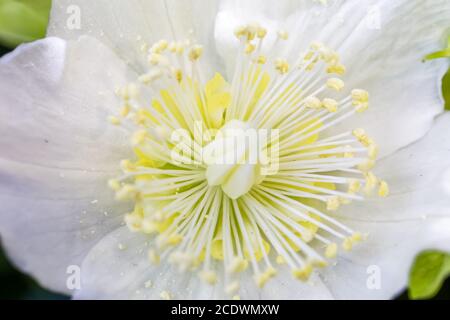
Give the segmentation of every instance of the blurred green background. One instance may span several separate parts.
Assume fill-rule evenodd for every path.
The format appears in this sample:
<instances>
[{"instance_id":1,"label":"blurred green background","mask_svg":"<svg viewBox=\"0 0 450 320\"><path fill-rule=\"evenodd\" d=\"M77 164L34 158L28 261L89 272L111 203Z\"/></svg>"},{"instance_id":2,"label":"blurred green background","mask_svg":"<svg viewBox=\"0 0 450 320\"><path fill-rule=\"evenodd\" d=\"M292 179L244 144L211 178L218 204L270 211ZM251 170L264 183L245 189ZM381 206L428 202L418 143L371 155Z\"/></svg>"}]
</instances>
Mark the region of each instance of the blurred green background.
<instances>
[{"instance_id":1,"label":"blurred green background","mask_svg":"<svg viewBox=\"0 0 450 320\"><path fill-rule=\"evenodd\" d=\"M0 57L14 49L17 45L44 37L48 19L51 0L0 0ZM425 298L450 300L450 279L445 280L450 273L450 255L444 253L431 251L419 255L410 273L410 292L406 291L397 297L398 300L406 300L410 298ZM13 267L2 250L0 241L0 299L48 299L55 300L68 299L69 297L49 292L38 285L34 280ZM450 69L443 81L443 90L447 109L450 109ZM437 53L432 53L424 59L450 58L450 37L447 46Z\"/></svg>"}]
</instances>

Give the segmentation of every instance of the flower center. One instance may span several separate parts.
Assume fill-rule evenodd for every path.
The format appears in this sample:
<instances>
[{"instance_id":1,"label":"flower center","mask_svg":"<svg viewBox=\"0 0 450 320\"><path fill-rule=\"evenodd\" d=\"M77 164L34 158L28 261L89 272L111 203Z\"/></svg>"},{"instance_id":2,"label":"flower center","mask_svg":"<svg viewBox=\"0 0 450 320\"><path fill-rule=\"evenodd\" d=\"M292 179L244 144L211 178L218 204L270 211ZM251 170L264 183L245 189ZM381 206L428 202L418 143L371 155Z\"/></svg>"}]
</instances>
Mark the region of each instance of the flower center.
<instances>
[{"instance_id":1,"label":"flower center","mask_svg":"<svg viewBox=\"0 0 450 320\"><path fill-rule=\"evenodd\" d=\"M307 280L315 267L323 267L336 256L340 242L344 250L350 250L363 236L342 223L332 214L343 205L362 200L378 188L378 196L388 196L388 186L371 172L377 153L377 146L364 130L351 128L335 133L337 125L367 109L369 94L357 88L346 94L343 81L337 77L346 71L337 53L322 44L315 43L292 61L263 53L263 43L268 31L256 25L247 25L237 29L235 33L240 45L237 55L234 75L229 83L218 73L205 83L200 62L203 48L189 41L168 43L162 39L149 49L150 70L133 83L116 91L124 102L118 116L111 116L110 121L129 130L134 154L133 159L121 161L123 175L109 182L118 199L135 202L134 211L125 215L125 222L131 231L144 233L155 239L148 255L152 263L169 262L182 271L197 272L205 282L212 284L221 281L228 295L238 298L240 273L250 268L259 287L276 275L278 265L287 265L296 279ZM278 48L289 39L287 32L279 32L274 47Z\"/></svg>"},{"instance_id":2,"label":"flower center","mask_svg":"<svg viewBox=\"0 0 450 320\"><path fill-rule=\"evenodd\" d=\"M247 123L239 120L230 120L218 133L214 141L205 147L207 159L205 159L207 163L206 176L209 186L221 186L222 191L231 199L237 199L247 193L256 184L261 182L264 177L261 165L262 157L261 152L267 149L266 144L260 134Z\"/></svg>"}]
</instances>

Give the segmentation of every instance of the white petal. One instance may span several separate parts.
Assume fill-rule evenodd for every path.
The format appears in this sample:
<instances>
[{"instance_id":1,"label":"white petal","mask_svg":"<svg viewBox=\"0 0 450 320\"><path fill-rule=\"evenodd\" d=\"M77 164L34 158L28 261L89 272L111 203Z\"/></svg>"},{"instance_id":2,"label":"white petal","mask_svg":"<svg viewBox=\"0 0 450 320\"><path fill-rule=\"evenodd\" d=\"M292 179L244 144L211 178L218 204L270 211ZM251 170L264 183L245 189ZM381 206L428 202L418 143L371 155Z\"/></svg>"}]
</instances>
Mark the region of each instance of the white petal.
<instances>
[{"instance_id":1,"label":"white petal","mask_svg":"<svg viewBox=\"0 0 450 320\"><path fill-rule=\"evenodd\" d=\"M65 169L116 170L118 161L126 154L126 136L123 131L112 126L107 120L108 116L117 113L120 101L114 94L115 87L127 83L127 68L110 50L91 38L84 38L77 42L70 43L66 50L64 41L54 38L50 38L21 48L1 61L0 80L0 150L9 150L1 156L8 160L24 162L35 165Z\"/></svg>"},{"instance_id":2,"label":"white petal","mask_svg":"<svg viewBox=\"0 0 450 320\"><path fill-rule=\"evenodd\" d=\"M434 127L423 139L380 162L376 173L390 183L391 195L385 199L376 199L343 207L338 215L341 220L358 231L369 233L369 238L354 250L339 259L337 266L326 270L324 277L329 288L337 298L391 298L406 287L408 271L415 255L424 249L433 249L450 250L450 137L447 132L450 125L450 114L446 114L438 118ZM369 276L367 268L372 265L378 266L381 273L381 289L372 291L365 285Z\"/></svg>"},{"instance_id":3,"label":"white petal","mask_svg":"<svg viewBox=\"0 0 450 320\"><path fill-rule=\"evenodd\" d=\"M302 15L301 19L302 24L310 22L305 20L304 16L313 11L319 9L324 10L322 6L309 0L301 0L297 1L287 0L283 0L275 2L268 0L251 0L247 1L231 0L222 0L215 24L215 37L217 50L220 56L225 62L228 78L232 80L236 58L236 51L239 43L234 34L234 30L238 27L247 24L252 24L256 23L267 29L269 32L264 40L264 47L269 55L278 54L281 50L273 47L276 37L276 33L281 30L295 31L295 34L302 34L310 35L302 30L292 29L294 23L287 24L287 19L292 20L293 13Z\"/></svg>"},{"instance_id":4,"label":"white petal","mask_svg":"<svg viewBox=\"0 0 450 320\"><path fill-rule=\"evenodd\" d=\"M106 237L93 248L82 264L82 289L76 293L75 297L79 299L162 299L161 294L166 291L173 299L181 300L188 299L230 299L224 293L224 286L221 281L215 286L211 286L202 282L196 273L189 272L180 273L171 266L163 261L160 266L153 266L146 257L151 241L147 236L137 233L132 233L124 226L110 234ZM257 287L250 272L243 275L239 295L241 299L328 299L332 298L327 287L322 284L316 275L308 285L297 281L293 281L288 270L284 270L279 276L268 283L262 290Z\"/></svg>"},{"instance_id":5,"label":"white petal","mask_svg":"<svg viewBox=\"0 0 450 320\"><path fill-rule=\"evenodd\" d=\"M88 249L105 234L119 225L122 219L117 215L125 212L129 208L114 201L112 192L106 186L107 180L116 175L119 160L128 155L123 132L107 123L107 116L118 103L112 92L115 84L125 83L126 67L110 50L95 40L86 38L67 44L61 39L49 38L20 48L0 61L0 149L2 153L0 161L0 232L3 243L14 262L23 270L30 273L44 285L55 290L66 292L66 268L73 264L80 264Z\"/></svg>"},{"instance_id":6,"label":"white petal","mask_svg":"<svg viewBox=\"0 0 450 320\"><path fill-rule=\"evenodd\" d=\"M285 267L279 269L276 277L268 281L266 285L261 289L256 286L254 281L250 274L247 274L247 278L242 281L240 295L242 299L255 300L328 300L333 299L333 296L325 284L324 284L316 273L312 274L308 282L304 283L298 280L293 277L289 268Z\"/></svg>"},{"instance_id":7,"label":"white petal","mask_svg":"<svg viewBox=\"0 0 450 320\"><path fill-rule=\"evenodd\" d=\"M359 23L341 46L343 63L348 65L348 76L347 87L359 87L368 90L370 94L370 109L359 117L353 118L351 125L365 128L380 145L380 156L389 154L399 148L407 145L423 136L429 129L435 116L443 111L443 101L441 97L441 80L448 67L448 62L444 60L422 63L425 54L442 49L441 41L450 20L450 3L446 1L387 1L374 9L379 11L381 29L368 30L368 22Z\"/></svg>"},{"instance_id":8,"label":"white petal","mask_svg":"<svg viewBox=\"0 0 450 320\"><path fill-rule=\"evenodd\" d=\"M48 29L48 35L60 37L66 39L76 39L81 35L89 35L97 38L112 48L120 56L140 71L146 70L146 60L147 56L141 49L143 44L151 44L161 39L178 40L193 39L206 46L213 44L213 23L217 10L217 1L188 0L184 1L164 0L149 1L143 0L100 0L96 1L84 0L62 0L54 2ZM214 50L210 50L213 46L207 48L209 60L213 60L215 55ZM75 24L79 13L79 27Z\"/></svg>"},{"instance_id":9,"label":"white petal","mask_svg":"<svg viewBox=\"0 0 450 320\"><path fill-rule=\"evenodd\" d=\"M76 293L75 297L79 299L162 299L161 294L166 291L174 299L180 300L185 299L204 299L221 298L224 296L217 296L219 292L218 288L212 287L203 283L196 274L190 272L181 274L163 260L160 266L153 266L148 259L147 255L151 241L148 236L138 233L133 233L125 226L113 232L106 237L93 248L82 264L82 283L81 290Z\"/></svg>"},{"instance_id":10,"label":"white petal","mask_svg":"<svg viewBox=\"0 0 450 320\"><path fill-rule=\"evenodd\" d=\"M314 41L320 41L340 52L342 61L347 67L347 74L344 78L347 88L361 88L370 91L371 106L368 111L337 127L329 133L362 127L380 144L380 155L384 156L420 138L430 128L433 118L443 110L440 85L442 77L448 66L448 61L443 60L424 63L420 62L426 54L442 48L441 39L450 19L450 2L444 0L428 2L422 1L382 1L378 2L354 0L342 2L326 7L305 6L301 1L293 7L290 14L283 10L278 14L272 14L268 9L270 1L254 3L244 7L230 0L221 6L216 23L216 44L230 74L233 68L237 42L232 32L236 26L246 23L257 22L267 27L272 34L281 29L289 30L290 37L285 46L279 42L276 48L271 47L274 43L274 36L268 38L266 51L275 57L279 56L294 59Z\"/></svg>"}]
</instances>

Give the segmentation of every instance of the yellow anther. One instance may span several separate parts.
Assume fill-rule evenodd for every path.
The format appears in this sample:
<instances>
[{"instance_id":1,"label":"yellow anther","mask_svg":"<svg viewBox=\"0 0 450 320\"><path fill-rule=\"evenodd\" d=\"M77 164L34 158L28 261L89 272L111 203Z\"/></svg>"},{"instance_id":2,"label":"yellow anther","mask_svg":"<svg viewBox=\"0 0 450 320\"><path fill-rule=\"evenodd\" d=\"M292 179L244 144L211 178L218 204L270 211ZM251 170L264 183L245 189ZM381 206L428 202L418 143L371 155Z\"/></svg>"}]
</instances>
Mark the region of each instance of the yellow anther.
<instances>
[{"instance_id":1,"label":"yellow anther","mask_svg":"<svg viewBox=\"0 0 450 320\"><path fill-rule=\"evenodd\" d=\"M117 191L121 188L121 184L120 183L117 179L111 179L108 181L108 185L112 190Z\"/></svg>"},{"instance_id":2,"label":"yellow anther","mask_svg":"<svg viewBox=\"0 0 450 320\"><path fill-rule=\"evenodd\" d=\"M336 100L328 98L327 98L323 100L322 104L329 112L333 113L337 111L338 109L338 102Z\"/></svg>"},{"instance_id":3,"label":"yellow anther","mask_svg":"<svg viewBox=\"0 0 450 320\"><path fill-rule=\"evenodd\" d=\"M316 54L312 51L308 51L303 58L304 62L305 61L311 60L314 56Z\"/></svg>"},{"instance_id":4,"label":"yellow anther","mask_svg":"<svg viewBox=\"0 0 450 320\"><path fill-rule=\"evenodd\" d=\"M182 70L178 69L174 69L173 72L174 77L178 83L181 83L183 79L183 74Z\"/></svg>"},{"instance_id":5,"label":"yellow anther","mask_svg":"<svg viewBox=\"0 0 450 320\"><path fill-rule=\"evenodd\" d=\"M322 102L316 97L309 97L304 101L305 105L307 108L316 109L320 109L322 106Z\"/></svg>"},{"instance_id":6,"label":"yellow anther","mask_svg":"<svg viewBox=\"0 0 450 320\"><path fill-rule=\"evenodd\" d=\"M346 68L343 64L339 63L335 63L337 64L332 64L328 66L327 71L327 73L340 75L344 75L346 71Z\"/></svg>"},{"instance_id":7,"label":"yellow anther","mask_svg":"<svg viewBox=\"0 0 450 320\"><path fill-rule=\"evenodd\" d=\"M264 273L256 275L255 278L255 280L259 288L261 288L265 286L265 285L268 281L269 280L276 275L276 270L273 268L269 267Z\"/></svg>"},{"instance_id":8,"label":"yellow anther","mask_svg":"<svg viewBox=\"0 0 450 320\"><path fill-rule=\"evenodd\" d=\"M288 62L284 59L279 58L275 60L275 66L276 70L281 74L284 74L288 72L289 70L289 66Z\"/></svg>"},{"instance_id":9,"label":"yellow anther","mask_svg":"<svg viewBox=\"0 0 450 320\"><path fill-rule=\"evenodd\" d=\"M353 242L353 243L362 241L363 239L363 237L361 233L359 232L355 232L351 237L351 238Z\"/></svg>"},{"instance_id":10,"label":"yellow anther","mask_svg":"<svg viewBox=\"0 0 450 320\"><path fill-rule=\"evenodd\" d=\"M236 292L239 291L240 287L240 285L238 281L235 281L226 286L225 292L229 295L231 295Z\"/></svg>"},{"instance_id":11,"label":"yellow anther","mask_svg":"<svg viewBox=\"0 0 450 320\"><path fill-rule=\"evenodd\" d=\"M154 44L150 50L153 53L161 54L159 53L161 53L168 48L169 43L165 40L161 40Z\"/></svg>"},{"instance_id":12,"label":"yellow anther","mask_svg":"<svg viewBox=\"0 0 450 320\"><path fill-rule=\"evenodd\" d=\"M278 37L283 40L288 40L289 36L288 32L284 30L281 30L277 32Z\"/></svg>"},{"instance_id":13,"label":"yellow anther","mask_svg":"<svg viewBox=\"0 0 450 320\"><path fill-rule=\"evenodd\" d=\"M149 73L141 75L138 80L142 83L147 84L149 84L160 78L163 74L162 70L158 69L154 69L149 72Z\"/></svg>"},{"instance_id":14,"label":"yellow anther","mask_svg":"<svg viewBox=\"0 0 450 320\"><path fill-rule=\"evenodd\" d=\"M160 262L160 257L158 253L153 249L150 249L148 252L148 258L151 263L155 265L158 265Z\"/></svg>"},{"instance_id":15,"label":"yellow anther","mask_svg":"<svg viewBox=\"0 0 450 320\"><path fill-rule=\"evenodd\" d=\"M328 197L327 204L327 210L331 211L335 211L339 209L341 203L339 197L337 196L333 196L329 198Z\"/></svg>"},{"instance_id":16,"label":"yellow anther","mask_svg":"<svg viewBox=\"0 0 450 320\"><path fill-rule=\"evenodd\" d=\"M316 61L314 61L312 62L306 66L305 70L308 71L312 71L316 65Z\"/></svg>"},{"instance_id":17,"label":"yellow anther","mask_svg":"<svg viewBox=\"0 0 450 320\"><path fill-rule=\"evenodd\" d=\"M275 275L276 277L277 272L275 268L271 267L269 267L265 272L266 275L270 278L274 277Z\"/></svg>"},{"instance_id":18,"label":"yellow anther","mask_svg":"<svg viewBox=\"0 0 450 320\"><path fill-rule=\"evenodd\" d=\"M345 84L344 81L338 78L329 78L326 83L327 87L336 91L340 91L344 88Z\"/></svg>"},{"instance_id":19,"label":"yellow anther","mask_svg":"<svg viewBox=\"0 0 450 320\"><path fill-rule=\"evenodd\" d=\"M364 103L355 104L355 110L359 113L361 113L365 111L369 108L369 104L368 102L364 102Z\"/></svg>"},{"instance_id":20,"label":"yellow anther","mask_svg":"<svg viewBox=\"0 0 450 320\"><path fill-rule=\"evenodd\" d=\"M351 95L353 100L353 104L356 105L357 105L369 102L369 94L366 90L358 89L354 89L353 91L352 89Z\"/></svg>"},{"instance_id":21,"label":"yellow anther","mask_svg":"<svg viewBox=\"0 0 450 320\"><path fill-rule=\"evenodd\" d=\"M194 45L189 52L188 56L191 61L195 61L199 59L201 56L203 52L203 47L199 45Z\"/></svg>"},{"instance_id":22,"label":"yellow anther","mask_svg":"<svg viewBox=\"0 0 450 320\"><path fill-rule=\"evenodd\" d=\"M310 262L313 267L320 268L324 268L328 266L328 265L327 261L326 261L322 259L313 259L311 260L310 261Z\"/></svg>"},{"instance_id":23,"label":"yellow anther","mask_svg":"<svg viewBox=\"0 0 450 320\"><path fill-rule=\"evenodd\" d=\"M187 40L183 42L177 42L176 45L174 54L175 53L179 55L182 55L184 53L185 49L185 48L190 46L190 42L191 41Z\"/></svg>"},{"instance_id":24,"label":"yellow anther","mask_svg":"<svg viewBox=\"0 0 450 320\"><path fill-rule=\"evenodd\" d=\"M339 64L339 62L340 58L338 53L326 47L322 47L324 48L319 49L320 54L320 58L324 61L330 65L335 65Z\"/></svg>"},{"instance_id":25,"label":"yellow anther","mask_svg":"<svg viewBox=\"0 0 450 320\"><path fill-rule=\"evenodd\" d=\"M111 124L115 125L119 125L121 124L121 120L117 117L113 116L109 116L108 119Z\"/></svg>"},{"instance_id":26,"label":"yellow anther","mask_svg":"<svg viewBox=\"0 0 450 320\"><path fill-rule=\"evenodd\" d=\"M256 62L256 63L261 64L265 64L267 60L267 58L263 55L261 55L257 57Z\"/></svg>"},{"instance_id":27,"label":"yellow anther","mask_svg":"<svg viewBox=\"0 0 450 320\"><path fill-rule=\"evenodd\" d=\"M259 27L257 24L249 24L246 29L246 33L247 41L251 41L254 40L257 35L257 34Z\"/></svg>"},{"instance_id":28,"label":"yellow anther","mask_svg":"<svg viewBox=\"0 0 450 320\"><path fill-rule=\"evenodd\" d=\"M248 266L248 262L244 259L238 257L234 257L228 269L228 271L232 273L236 273L243 272Z\"/></svg>"},{"instance_id":29,"label":"yellow anther","mask_svg":"<svg viewBox=\"0 0 450 320\"><path fill-rule=\"evenodd\" d=\"M263 274L258 274L254 276L254 278L256 283L259 288L263 288L269 279Z\"/></svg>"},{"instance_id":30,"label":"yellow anther","mask_svg":"<svg viewBox=\"0 0 450 320\"><path fill-rule=\"evenodd\" d=\"M140 126L145 125L145 123L149 120L146 110L142 109L138 109L136 113L133 114L133 121L134 121L136 125Z\"/></svg>"},{"instance_id":31,"label":"yellow anther","mask_svg":"<svg viewBox=\"0 0 450 320\"><path fill-rule=\"evenodd\" d=\"M310 48L313 50L317 51L325 47L323 43L319 42L313 42L312 44L311 42Z\"/></svg>"},{"instance_id":32,"label":"yellow anther","mask_svg":"<svg viewBox=\"0 0 450 320\"><path fill-rule=\"evenodd\" d=\"M176 42L172 41L173 42L170 42L168 46L168 50L173 53L177 52L176 51L177 44L176 43Z\"/></svg>"},{"instance_id":33,"label":"yellow anther","mask_svg":"<svg viewBox=\"0 0 450 320\"><path fill-rule=\"evenodd\" d=\"M336 243L331 243L327 245L325 252L325 256L330 259L332 259L336 257L338 249L338 247Z\"/></svg>"},{"instance_id":34,"label":"yellow anther","mask_svg":"<svg viewBox=\"0 0 450 320\"><path fill-rule=\"evenodd\" d=\"M234 32L235 36L239 39L245 35L246 35L247 29L247 27L245 26L240 26L236 28Z\"/></svg>"},{"instance_id":35,"label":"yellow anther","mask_svg":"<svg viewBox=\"0 0 450 320\"><path fill-rule=\"evenodd\" d=\"M164 50L168 48L168 44L169 44L167 40L161 39L163 40L161 40L157 43L159 43L159 48L162 50Z\"/></svg>"},{"instance_id":36,"label":"yellow anther","mask_svg":"<svg viewBox=\"0 0 450 320\"><path fill-rule=\"evenodd\" d=\"M137 232L141 231L142 227L142 221L143 219L138 215L134 213L130 213L125 215L124 220L129 230L133 232Z\"/></svg>"},{"instance_id":37,"label":"yellow anther","mask_svg":"<svg viewBox=\"0 0 450 320\"><path fill-rule=\"evenodd\" d=\"M370 159L376 159L378 155L379 149L377 145L378 144L373 143L368 146L368 155Z\"/></svg>"},{"instance_id":38,"label":"yellow anther","mask_svg":"<svg viewBox=\"0 0 450 320\"><path fill-rule=\"evenodd\" d=\"M127 104L121 108L120 112L120 116L124 118L128 116L131 110L131 109L130 105Z\"/></svg>"},{"instance_id":39,"label":"yellow anther","mask_svg":"<svg viewBox=\"0 0 450 320\"><path fill-rule=\"evenodd\" d=\"M168 50L173 53L180 53L181 50L181 54L184 50L184 47L182 43L173 41L168 45Z\"/></svg>"},{"instance_id":40,"label":"yellow anther","mask_svg":"<svg viewBox=\"0 0 450 320\"><path fill-rule=\"evenodd\" d=\"M294 269L292 272L293 276L297 279L303 281L307 281L309 278L313 270L313 268L312 264L308 263L302 268L298 269Z\"/></svg>"},{"instance_id":41,"label":"yellow anther","mask_svg":"<svg viewBox=\"0 0 450 320\"><path fill-rule=\"evenodd\" d=\"M213 271L205 270L201 272L200 271L199 277L205 282L211 285L215 285L217 283L218 277L217 279L217 274Z\"/></svg>"},{"instance_id":42,"label":"yellow anther","mask_svg":"<svg viewBox=\"0 0 450 320\"><path fill-rule=\"evenodd\" d=\"M379 187L378 191L378 195L381 197L387 197L389 194L389 187L386 181L381 181Z\"/></svg>"},{"instance_id":43,"label":"yellow anther","mask_svg":"<svg viewBox=\"0 0 450 320\"><path fill-rule=\"evenodd\" d=\"M144 143L146 138L148 135L147 130L143 129L142 130L136 131L132 136L131 141L132 145L136 146L140 145Z\"/></svg>"},{"instance_id":44,"label":"yellow anther","mask_svg":"<svg viewBox=\"0 0 450 320\"><path fill-rule=\"evenodd\" d=\"M352 249L354 244L363 240L363 237L361 233L357 232L356 232L349 237L345 238L343 242L343 246L344 250L349 251Z\"/></svg>"},{"instance_id":45,"label":"yellow anther","mask_svg":"<svg viewBox=\"0 0 450 320\"><path fill-rule=\"evenodd\" d=\"M362 171L363 172L367 172L374 168L376 161L372 159L369 159L363 162L358 164L357 166L358 170Z\"/></svg>"},{"instance_id":46,"label":"yellow anther","mask_svg":"<svg viewBox=\"0 0 450 320\"><path fill-rule=\"evenodd\" d=\"M153 53L149 55L148 60L150 64L155 65L159 64L160 62L161 60L162 62L163 56L161 54Z\"/></svg>"},{"instance_id":47,"label":"yellow anther","mask_svg":"<svg viewBox=\"0 0 450 320\"><path fill-rule=\"evenodd\" d=\"M170 63L167 57L160 54L157 54L153 53L149 55L148 60L151 65L157 65L161 66L166 67L170 65Z\"/></svg>"},{"instance_id":48,"label":"yellow anther","mask_svg":"<svg viewBox=\"0 0 450 320\"><path fill-rule=\"evenodd\" d=\"M352 131L352 133L358 140L361 144L367 147L374 143L373 140L370 139L365 132L364 129L359 128Z\"/></svg>"},{"instance_id":49,"label":"yellow anther","mask_svg":"<svg viewBox=\"0 0 450 320\"><path fill-rule=\"evenodd\" d=\"M167 291L166 292L165 290L160 293L160 298L164 300L170 300L172 299L172 295Z\"/></svg>"},{"instance_id":50,"label":"yellow anther","mask_svg":"<svg viewBox=\"0 0 450 320\"><path fill-rule=\"evenodd\" d=\"M136 170L136 166L129 160L127 159L125 159L121 161L120 164L121 169L125 172L129 172L134 171Z\"/></svg>"},{"instance_id":51,"label":"yellow anther","mask_svg":"<svg viewBox=\"0 0 450 320\"><path fill-rule=\"evenodd\" d=\"M377 178L372 172L368 172L366 175L366 183L370 184L374 186L378 183L378 179Z\"/></svg>"},{"instance_id":52,"label":"yellow anther","mask_svg":"<svg viewBox=\"0 0 450 320\"><path fill-rule=\"evenodd\" d=\"M124 100L127 100L132 99L137 97L138 93L138 89L136 85L134 84L129 84L117 90L116 91L117 96L118 96Z\"/></svg>"},{"instance_id":53,"label":"yellow anther","mask_svg":"<svg viewBox=\"0 0 450 320\"><path fill-rule=\"evenodd\" d=\"M353 241L351 237L347 237L349 238L345 238L342 245L345 251L350 251L353 247Z\"/></svg>"},{"instance_id":54,"label":"yellow anther","mask_svg":"<svg viewBox=\"0 0 450 320\"><path fill-rule=\"evenodd\" d=\"M378 179L377 178L372 172L369 172L365 174L366 178L366 182L364 188L364 190L365 194L370 195L378 183Z\"/></svg>"},{"instance_id":55,"label":"yellow anther","mask_svg":"<svg viewBox=\"0 0 450 320\"><path fill-rule=\"evenodd\" d=\"M276 263L280 265L282 265L286 263L285 258L284 260L283 256L280 255L276 257Z\"/></svg>"},{"instance_id":56,"label":"yellow anther","mask_svg":"<svg viewBox=\"0 0 450 320\"><path fill-rule=\"evenodd\" d=\"M351 180L349 183L348 193L353 194L358 193L360 191L361 187L361 182L358 180Z\"/></svg>"},{"instance_id":57,"label":"yellow anther","mask_svg":"<svg viewBox=\"0 0 450 320\"><path fill-rule=\"evenodd\" d=\"M257 33L257 37L261 39L262 39L267 35L267 31L266 29L262 27L258 27Z\"/></svg>"},{"instance_id":58,"label":"yellow anther","mask_svg":"<svg viewBox=\"0 0 450 320\"><path fill-rule=\"evenodd\" d=\"M247 45L245 47L245 53L247 54L251 54L253 51L254 53L255 47L256 49L255 45L251 44L252 43L247 43Z\"/></svg>"},{"instance_id":59,"label":"yellow anther","mask_svg":"<svg viewBox=\"0 0 450 320\"><path fill-rule=\"evenodd\" d=\"M126 201L135 199L138 193L137 189L132 185L128 184L124 184L117 192L116 190L116 198L117 200Z\"/></svg>"}]
</instances>

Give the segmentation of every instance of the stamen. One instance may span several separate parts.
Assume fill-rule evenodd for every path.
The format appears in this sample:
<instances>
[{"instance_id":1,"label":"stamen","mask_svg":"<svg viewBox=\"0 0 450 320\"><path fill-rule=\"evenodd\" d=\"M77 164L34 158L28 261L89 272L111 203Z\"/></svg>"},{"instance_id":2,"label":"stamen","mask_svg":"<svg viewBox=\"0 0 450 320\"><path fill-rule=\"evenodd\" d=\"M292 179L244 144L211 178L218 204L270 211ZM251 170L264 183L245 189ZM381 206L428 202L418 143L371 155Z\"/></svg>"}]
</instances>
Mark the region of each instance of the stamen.
<instances>
[{"instance_id":1,"label":"stamen","mask_svg":"<svg viewBox=\"0 0 450 320\"><path fill-rule=\"evenodd\" d=\"M341 91L344 87L344 83L341 79L335 78L331 78L327 80L327 87L336 91Z\"/></svg>"},{"instance_id":2,"label":"stamen","mask_svg":"<svg viewBox=\"0 0 450 320\"><path fill-rule=\"evenodd\" d=\"M154 264L169 263L182 272L196 272L201 280L211 285L220 284L229 297L239 299L240 278L251 272L256 286L262 287L278 274L275 266L283 265L290 269L294 278L307 282L315 269L327 266L327 259L334 259L338 254L340 244L344 250L350 250L364 239L362 234L348 227L333 212L373 194L384 197L389 195L389 185L372 173L380 147L363 129L347 129L332 136L329 132L338 125L366 110L369 105L369 93L361 88L346 93L344 81L328 74L343 75L346 70L337 52L321 43L312 43L306 51L289 61L263 49L263 42L270 31L256 24L237 27L234 34L239 41L234 74L229 84L219 73L207 82L202 67L203 47L190 40L168 42L164 39L144 47L150 67L135 82L117 89L116 93L121 102L117 112L109 117L110 124L119 125L129 133L133 158L121 161L122 176L108 181L108 185L115 193L117 199L134 203L134 209L124 215L124 222L131 232L138 232L149 238L148 260ZM247 163L251 149L249 144L240 149L230 144L219 150L226 154L241 150L233 163L208 162L204 158L206 151L227 136L226 129L277 130L277 139L265 138L256 143L259 154L273 150L273 154L256 157L255 163ZM289 54L289 34L285 31L277 31L274 45ZM163 290L160 295L162 299L174 298L170 292ZM272 173L263 172L269 165L277 165ZM238 133L239 141L245 141L245 133ZM337 92L342 93L343 98L333 99Z\"/></svg>"}]
</instances>

